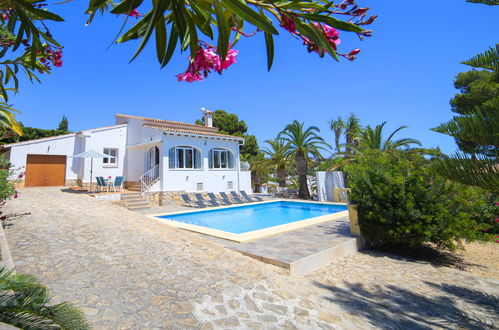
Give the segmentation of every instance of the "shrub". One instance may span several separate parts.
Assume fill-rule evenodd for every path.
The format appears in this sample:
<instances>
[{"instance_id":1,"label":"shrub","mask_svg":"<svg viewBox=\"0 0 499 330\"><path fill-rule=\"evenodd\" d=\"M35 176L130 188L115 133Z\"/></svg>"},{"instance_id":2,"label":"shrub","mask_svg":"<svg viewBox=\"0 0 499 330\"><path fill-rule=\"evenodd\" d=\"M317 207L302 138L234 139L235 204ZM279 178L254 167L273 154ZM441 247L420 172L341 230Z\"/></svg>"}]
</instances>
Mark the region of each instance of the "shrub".
<instances>
[{"instance_id":1,"label":"shrub","mask_svg":"<svg viewBox=\"0 0 499 330\"><path fill-rule=\"evenodd\" d=\"M346 166L352 191L351 201L358 205L359 223L362 233L370 246L377 247L416 246L430 241L443 249L455 250L463 238L474 239L476 235L474 213L481 201L473 192L471 188L449 182L432 172L429 166L430 161L418 154L395 150L390 152L370 151L358 156L355 161Z\"/></svg>"},{"instance_id":2,"label":"shrub","mask_svg":"<svg viewBox=\"0 0 499 330\"><path fill-rule=\"evenodd\" d=\"M482 190L480 192L485 198L485 202L477 208L477 213L476 220L478 224L478 230L481 234L481 238L485 240L493 240L499 243L497 235L499 235L499 198L497 195L488 193Z\"/></svg>"},{"instance_id":3,"label":"shrub","mask_svg":"<svg viewBox=\"0 0 499 330\"><path fill-rule=\"evenodd\" d=\"M11 168L12 166L6 158L2 155L0 155L0 203L10 198L16 194L15 188L12 182L9 181L10 177L12 174Z\"/></svg>"}]
</instances>

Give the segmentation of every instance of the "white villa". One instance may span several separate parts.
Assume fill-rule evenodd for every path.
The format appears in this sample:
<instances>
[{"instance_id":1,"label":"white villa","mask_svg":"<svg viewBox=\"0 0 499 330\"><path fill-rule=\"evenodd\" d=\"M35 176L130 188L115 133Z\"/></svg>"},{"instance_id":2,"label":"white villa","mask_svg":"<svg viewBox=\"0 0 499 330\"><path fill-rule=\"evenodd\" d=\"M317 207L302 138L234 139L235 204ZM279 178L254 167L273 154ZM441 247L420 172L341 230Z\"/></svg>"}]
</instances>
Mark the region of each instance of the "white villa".
<instances>
[{"instance_id":1,"label":"white villa","mask_svg":"<svg viewBox=\"0 0 499 330\"><path fill-rule=\"evenodd\" d=\"M115 125L87 130L70 134L15 143L2 146L4 152L16 171L16 175L23 174L25 186L40 186L87 185L91 181L90 174L91 161L93 171L92 180L95 184L95 176L110 177L125 176L126 185L141 185L142 192L173 191L193 191L214 192L237 190L251 191L251 182L250 171L240 164L239 146L245 142L243 138L219 133L217 128L212 125L212 111L204 110L205 126L165 120L115 114ZM88 159L70 157L73 155L92 150L112 157Z\"/></svg>"}]
</instances>

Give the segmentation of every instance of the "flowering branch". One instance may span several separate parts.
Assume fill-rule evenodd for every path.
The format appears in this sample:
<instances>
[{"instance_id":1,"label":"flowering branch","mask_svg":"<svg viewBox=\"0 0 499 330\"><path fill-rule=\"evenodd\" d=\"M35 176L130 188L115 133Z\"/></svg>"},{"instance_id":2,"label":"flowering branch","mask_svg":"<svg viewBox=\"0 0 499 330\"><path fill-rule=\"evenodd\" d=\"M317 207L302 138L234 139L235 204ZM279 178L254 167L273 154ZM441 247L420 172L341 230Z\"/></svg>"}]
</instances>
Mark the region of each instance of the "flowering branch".
<instances>
[{"instance_id":1,"label":"flowering branch","mask_svg":"<svg viewBox=\"0 0 499 330\"><path fill-rule=\"evenodd\" d=\"M353 61L361 50L356 49L346 53L337 52L341 42L341 33L355 33L361 39L372 35L372 31L363 27L374 23L377 16L368 16L369 8L357 4L356 0L331 1L321 0L304 1L300 0L209 0L154 0L151 10L143 15L138 11L143 1L137 0L125 0L115 3L110 0L102 2L91 2L87 11L91 20L98 11L104 12L108 10L114 14L123 14L141 19L118 38L117 43L121 43L136 39L142 39L132 61L143 49L154 32L158 61L162 67L168 64L179 44L182 51L190 51L188 68L184 73L177 75L178 81L202 81L211 71L220 73L224 70L217 63L234 63L237 52L232 48L239 40L240 36L251 37L263 32L265 36L269 70L273 62L274 50L273 36L280 34L277 27L282 27L303 43L309 52L314 52L323 58L327 54L337 60L342 57ZM216 46L205 46L200 40L213 38L217 35ZM251 24L253 32L246 32L245 25ZM273 22L271 18L277 19L278 25Z\"/></svg>"}]
</instances>

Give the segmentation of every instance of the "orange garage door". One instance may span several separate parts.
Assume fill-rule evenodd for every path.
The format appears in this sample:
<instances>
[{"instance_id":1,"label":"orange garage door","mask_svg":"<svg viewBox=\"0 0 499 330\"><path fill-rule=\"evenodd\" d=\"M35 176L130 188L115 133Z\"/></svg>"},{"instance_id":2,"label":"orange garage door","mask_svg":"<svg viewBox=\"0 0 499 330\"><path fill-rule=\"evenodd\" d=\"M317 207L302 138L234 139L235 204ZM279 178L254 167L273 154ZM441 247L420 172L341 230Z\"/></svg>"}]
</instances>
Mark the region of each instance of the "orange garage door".
<instances>
[{"instance_id":1,"label":"orange garage door","mask_svg":"<svg viewBox=\"0 0 499 330\"><path fill-rule=\"evenodd\" d=\"M27 155L25 187L48 186L63 186L65 183L66 156L46 155Z\"/></svg>"}]
</instances>

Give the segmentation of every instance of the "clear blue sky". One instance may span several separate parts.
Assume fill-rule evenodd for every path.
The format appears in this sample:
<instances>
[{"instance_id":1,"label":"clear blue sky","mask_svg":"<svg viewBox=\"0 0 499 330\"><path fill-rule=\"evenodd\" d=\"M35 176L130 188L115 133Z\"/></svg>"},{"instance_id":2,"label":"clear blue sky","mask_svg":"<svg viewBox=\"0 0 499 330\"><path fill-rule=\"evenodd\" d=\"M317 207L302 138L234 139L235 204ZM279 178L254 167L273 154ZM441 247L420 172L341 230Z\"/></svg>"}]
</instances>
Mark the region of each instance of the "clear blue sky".
<instances>
[{"instance_id":1,"label":"clear blue sky","mask_svg":"<svg viewBox=\"0 0 499 330\"><path fill-rule=\"evenodd\" d=\"M178 54L166 68L160 71L155 55L154 40L135 62L128 64L137 44L132 43L108 47L120 27L121 19L113 15L97 17L90 26L84 27L86 17L83 12L88 1L74 1L67 4L50 6L51 10L64 17L67 22L51 24L52 33L64 47L64 66L53 70L53 74L42 76L42 84L23 83L19 94L10 100L22 113L20 120L27 126L55 129L63 114L68 115L70 130L75 131L114 124L114 112L189 122L201 117L200 108L223 109L235 113L247 122L250 133L256 135L260 143L275 136L284 126L295 119L320 128L323 137L333 144L333 135L328 129L328 120L339 115L346 116L352 111L360 117L364 125L388 121L387 132L401 125L410 126L398 136L417 138L427 147L440 146L444 152L450 153L456 149L453 139L428 130L452 117L448 101L456 92L452 85L456 73L468 70L460 61L467 59L496 43L499 30L499 8L467 3L462 0L420 1L359 1L370 6L379 17L373 26L374 36L361 42L352 37L344 37L340 50L346 52L356 48L363 48L358 60L351 62L345 60L338 63L329 58L320 58L315 54L309 54L303 46L284 31L276 39L276 57L272 70L267 72L263 36L244 39L236 47L239 51L238 61L221 76L214 74L202 83L177 82L174 75L184 71L187 65L186 54Z\"/></svg>"}]
</instances>

